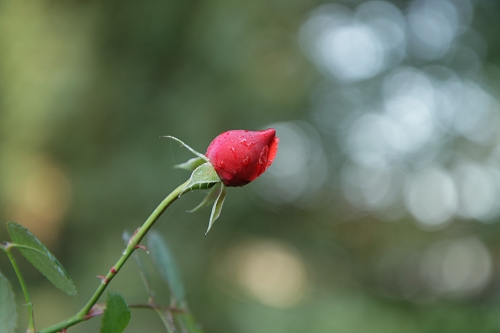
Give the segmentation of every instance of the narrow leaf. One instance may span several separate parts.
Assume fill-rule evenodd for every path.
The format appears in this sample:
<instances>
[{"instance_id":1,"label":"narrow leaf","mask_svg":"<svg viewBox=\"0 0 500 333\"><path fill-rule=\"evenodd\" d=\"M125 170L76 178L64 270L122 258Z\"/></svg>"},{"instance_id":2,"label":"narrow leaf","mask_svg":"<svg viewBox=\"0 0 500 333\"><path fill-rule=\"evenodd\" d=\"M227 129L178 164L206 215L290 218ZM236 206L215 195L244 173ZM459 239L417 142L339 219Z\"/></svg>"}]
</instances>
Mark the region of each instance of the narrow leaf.
<instances>
[{"instance_id":1,"label":"narrow leaf","mask_svg":"<svg viewBox=\"0 0 500 333\"><path fill-rule=\"evenodd\" d=\"M206 162L206 160L202 158L198 157L196 157L191 159L181 164L175 165L174 168L184 169L189 171L193 171L198 167Z\"/></svg>"},{"instance_id":2,"label":"narrow leaf","mask_svg":"<svg viewBox=\"0 0 500 333\"><path fill-rule=\"evenodd\" d=\"M78 293L73 282L63 267L50 251L30 232L24 227L14 222L8 222L7 226L9 234L13 242L22 246L18 248L22 255L36 268L55 286L70 295L74 296Z\"/></svg>"},{"instance_id":3,"label":"narrow leaf","mask_svg":"<svg viewBox=\"0 0 500 333\"><path fill-rule=\"evenodd\" d=\"M199 324L198 324L190 312L186 312L184 313L175 314L177 321L182 328L183 333L184 332L191 333L203 333L203 331Z\"/></svg>"},{"instance_id":4,"label":"narrow leaf","mask_svg":"<svg viewBox=\"0 0 500 333\"><path fill-rule=\"evenodd\" d=\"M226 194L226 188L222 183L221 185L221 190L212 208L208 229L207 228L206 234L208 233L212 226L215 221L220 215L225 198Z\"/></svg>"},{"instance_id":5,"label":"narrow leaf","mask_svg":"<svg viewBox=\"0 0 500 333\"><path fill-rule=\"evenodd\" d=\"M172 136L163 136L163 137L172 139L175 141L176 141L197 156L208 162L208 160L206 156L198 152L189 146L179 139Z\"/></svg>"},{"instance_id":6,"label":"narrow leaf","mask_svg":"<svg viewBox=\"0 0 500 333\"><path fill-rule=\"evenodd\" d=\"M172 295L178 306L182 307L185 303L185 291L174 259L164 239L156 232L150 231L148 238L148 248L152 256L154 262L160 274L169 287Z\"/></svg>"},{"instance_id":7,"label":"narrow leaf","mask_svg":"<svg viewBox=\"0 0 500 333\"><path fill-rule=\"evenodd\" d=\"M17 312L14 294L11 285L7 279L0 273L0 332L5 333L11 333L15 331L16 324L17 320Z\"/></svg>"},{"instance_id":8,"label":"narrow leaf","mask_svg":"<svg viewBox=\"0 0 500 333\"><path fill-rule=\"evenodd\" d=\"M175 333L176 331L175 325L173 320L172 313L169 311L164 311L160 309L155 309L155 311L158 315L163 323L167 331L167 333Z\"/></svg>"},{"instance_id":9,"label":"narrow leaf","mask_svg":"<svg viewBox=\"0 0 500 333\"><path fill-rule=\"evenodd\" d=\"M120 294L113 292L109 292L107 298L106 304L106 308L102 319L100 333L122 333L129 323L131 316L131 312L127 304L124 299Z\"/></svg>"},{"instance_id":10,"label":"narrow leaf","mask_svg":"<svg viewBox=\"0 0 500 333\"><path fill-rule=\"evenodd\" d=\"M208 184L209 185L215 184L221 181L217 174L213 166L208 162L203 164L194 170L190 177L189 182L183 189L181 194L182 194L191 189L200 188L208 188Z\"/></svg>"},{"instance_id":11,"label":"narrow leaf","mask_svg":"<svg viewBox=\"0 0 500 333\"><path fill-rule=\"evenodd\" d=\"M136 262L139 269L139 273L142 281L145 287L149 297L153 298L153 292L150 286L151 286L151 280L144 264L140 257L138 252L136 251L134 252L133 252L132 256L135 261ZM123 231L122 238L127 246L131 236L127 231Z\"/></svg>"},{"instance_id":12,"label":"narrow leaf","mask_svg":"<svg viewBox=\"0 0 500 333\"><path fill-rule=\"evenodd\" d=\"M216 183L218 184L214 185L210 191L199 205L192 209L187 212L192 213L200 209L213 203L219 196L222 189L221 183Z\"/></svg>"}]
</instances>

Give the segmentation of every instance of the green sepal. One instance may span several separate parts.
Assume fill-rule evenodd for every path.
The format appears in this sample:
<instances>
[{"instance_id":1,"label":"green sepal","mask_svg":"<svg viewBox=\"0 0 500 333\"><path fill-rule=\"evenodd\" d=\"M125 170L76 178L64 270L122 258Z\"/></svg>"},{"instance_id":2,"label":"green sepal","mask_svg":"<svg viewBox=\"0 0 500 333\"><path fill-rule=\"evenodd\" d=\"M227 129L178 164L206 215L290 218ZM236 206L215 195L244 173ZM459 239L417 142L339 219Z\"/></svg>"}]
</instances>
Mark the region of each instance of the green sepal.
<instances>
[{"instance_id":1,"label":"green sepal","mask_svg":"<svg viewBox=\"0 0 500 333\"><path fill-rule=\"evenodd\" d=\"M211 189L204 199L199 205L192 209L187 211L188 213L192 213L198 211L198 210L207 206L215 202L219 196L222 190L222 183L216 183Z\"/></svg>"},{"instance_id":2,"label":"green sepal","mask_svg":"<svg viewBox=\"0 0 500 333\"><path fill-rule=\"evenodd\" d=\"M213 206L212 209L210 217L208 229L207 228L206 234L208 233L216 219L220 216L220 214L226 195L226 189L225 185L221 182L221 189Z\"/></svg>"},{"instance_id":3,"label":"green sepal","mask_svg":"<svg viewBox=\"0 0 500 333\"><path fill-rule=\"evenodd\" d=\"M200 157L194 157L196 158L189 159L189 160L185 162L174 166L174 168L183 169L187 170L192 172L193 171L200 166L206 162L206 160Z\"/></svg>"},{"instance_id":4,"label":"green sepal","mask_svg":"<svg viewBox=\"0 0 500 333\"><path fill-rule=\"evenodd\" d=\"M195 169L192 173L190 177L189 182L182 190L180 195L184 194L186 191L194 189L205 189L211 187L217 183L221 182L221 181L211 163L206 162Z\"/></svg>"},{"instance_id":5,"label":"green sepal","mask_svg":"<svg viewBox=\"0 0 500 333\"><path fill-rule=\"evenodd\" d=\"M178 142L181 146L183 146L197 156L202 159L208 162L208 158L204 155L198 152L189 146L179 139L172 136L164 136L162 137L173 139L173 140Z\"/></svg>"}]
</instances>

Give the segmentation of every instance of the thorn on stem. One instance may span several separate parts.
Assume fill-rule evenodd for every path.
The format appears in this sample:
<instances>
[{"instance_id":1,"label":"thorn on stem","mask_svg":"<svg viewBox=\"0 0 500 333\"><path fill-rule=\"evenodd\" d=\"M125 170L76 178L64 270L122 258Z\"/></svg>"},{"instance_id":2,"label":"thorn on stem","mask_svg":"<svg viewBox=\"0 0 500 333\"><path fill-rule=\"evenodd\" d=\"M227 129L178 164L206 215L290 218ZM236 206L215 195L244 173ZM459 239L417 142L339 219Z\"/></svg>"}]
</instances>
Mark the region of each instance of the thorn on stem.
<instances>
[{"instance_id":1,"label":"thorn on stem","mask_svg":"<svg viewBox=\"0 0 500 333\"><path fill-rule=\"evenodd\" d=\"M116 268L113 266L110 270L110 271L112 274L116 274L117 272Z\"/></svg>"},{"instance_id":2,"label":"thorn on stem","mask_svg":"<svg viewBox=\"0 0 500 333\"><path fill-rule=\"evenodd\" d=\"M137 245L136 244L135 249L141 249L145 251L146 251L147 254L149 254L149 252L145 246L141 245Z\"/></svg>"},{"instance_id":3,"label":"thorn on stem","mask_svg":"<svg viewBox=\"0 0 500 333\"><path fill-rule=\"evenodd\" d=\"M97 275L96 277L100 279L102 284L107 284L109 282L107 278L105 276Z\"/></svg>"}]
</instances>

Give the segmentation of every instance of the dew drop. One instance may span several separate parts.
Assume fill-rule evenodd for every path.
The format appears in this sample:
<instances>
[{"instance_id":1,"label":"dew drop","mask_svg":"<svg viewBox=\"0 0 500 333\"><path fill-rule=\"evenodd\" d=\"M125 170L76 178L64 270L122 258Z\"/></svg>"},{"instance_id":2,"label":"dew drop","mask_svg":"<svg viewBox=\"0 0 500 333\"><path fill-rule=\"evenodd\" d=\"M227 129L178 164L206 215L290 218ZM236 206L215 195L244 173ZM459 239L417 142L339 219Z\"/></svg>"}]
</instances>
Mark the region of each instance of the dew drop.
<instances>
[{"instance_id":1,"label":"dew drop","mask_svg":"<svg viewBox=\"0 0 500 333\"><path fill-rule=\"evenodd\" d=\"M268 150L266 149L264 149L264 150L260 156L258 162L259 165L266 164L267 164L268 160L267 158L267 154Z\"/></svg>"},{"instance_id":2,"label":"dew drop","mask_svg":"<svg viewBox=\"0 0 500 333\"><path fill-rule=\"evenodd\" d=\"M236 149L234 147L230 147L230 149L233 155L233 159L234 158L238 157L236 155Z\"/></svg>"},{"instance_id":3,"label":"dew drop","mask_svg":"<svg viewBox=\"0 0 500 333\"><path fill-rule=\"evenodd\" d=\"M249 143L248 143L246 138L242 137L240 137L239 142L246 147L250 146L249 145Z\"/></svg>"}]
</instances>

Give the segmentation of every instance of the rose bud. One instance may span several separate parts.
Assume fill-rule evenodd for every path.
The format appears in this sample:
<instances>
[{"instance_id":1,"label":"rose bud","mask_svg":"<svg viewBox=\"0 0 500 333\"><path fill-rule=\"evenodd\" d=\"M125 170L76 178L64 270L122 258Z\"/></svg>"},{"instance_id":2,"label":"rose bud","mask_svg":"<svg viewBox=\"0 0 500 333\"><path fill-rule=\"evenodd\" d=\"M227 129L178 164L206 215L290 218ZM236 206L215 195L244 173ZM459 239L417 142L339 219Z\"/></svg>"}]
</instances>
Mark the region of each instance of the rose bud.
<instances>
[{"instance_id":1,"label":"rose bud","mask_svg":"<svg viewBox=\"0 0 500 333\"><path fill-rule=\"evenodd\" d=\"M209 146L205 155L210 161L225 186L242 186L254 180L259 176L272 164L277 152L279 139L277 138L275 129L270 129L258 131L236 130L227 131L221 134L214 139Z\"/></svg>"}]
</instances>

